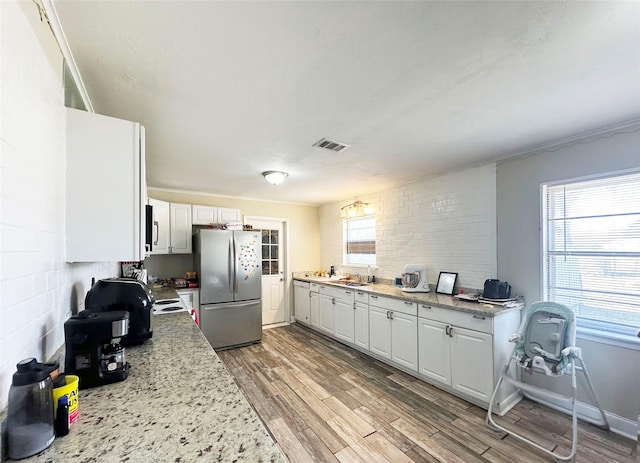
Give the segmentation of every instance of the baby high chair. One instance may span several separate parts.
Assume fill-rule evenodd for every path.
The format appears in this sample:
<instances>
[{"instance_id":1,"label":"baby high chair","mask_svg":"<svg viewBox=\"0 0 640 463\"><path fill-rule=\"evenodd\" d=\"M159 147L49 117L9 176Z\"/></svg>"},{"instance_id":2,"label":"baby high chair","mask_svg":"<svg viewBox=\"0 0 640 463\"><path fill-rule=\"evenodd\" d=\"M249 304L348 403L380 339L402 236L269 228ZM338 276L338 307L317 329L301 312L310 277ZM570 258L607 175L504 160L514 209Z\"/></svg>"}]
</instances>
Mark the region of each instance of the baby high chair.
<instances>
[{"instance_id":1,"label":"baby high chair","mask_svg":"<svg viewBox=\"0 0 640 463\"><path fill-rule=\"evenodd\" d=\"M507 433L524 442L561 461L573 461L577 447L577 414L576 403L577 393L576 370L583 372L595 403L599 409L602 421L593 423L608 430L609 425L603 410L598 401L587 369L581 355L581 349L575 346L575 313L571 308L554 302L536 302L526 310L518 332L508 340L516 344L512 354L503 370L490 399L486 422L489 426ZM492 416L492 409L496 394L504 380L523 391L545 399L551 399L570 408L572 416L572 440L571 451L567 456L546 449L535 442L519 434L496 423ZM523 370L551 377L559 377L565 374L571 375L571 396L566 396L520 381L511 374L513 363Z\"/></svg>"}]
</instances>

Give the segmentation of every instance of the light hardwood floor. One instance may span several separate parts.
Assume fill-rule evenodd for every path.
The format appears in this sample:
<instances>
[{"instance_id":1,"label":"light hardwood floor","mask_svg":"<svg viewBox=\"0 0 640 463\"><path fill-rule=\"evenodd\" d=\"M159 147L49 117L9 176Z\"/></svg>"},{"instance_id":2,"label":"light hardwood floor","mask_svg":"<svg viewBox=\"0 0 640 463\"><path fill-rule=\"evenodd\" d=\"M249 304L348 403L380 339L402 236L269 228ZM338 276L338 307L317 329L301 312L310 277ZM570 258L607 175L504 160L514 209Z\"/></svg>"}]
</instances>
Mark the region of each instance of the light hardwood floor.
<instances>
[{"instance_id":1,"label":"light hardwood floor","mask_svg":"<svg viewBox=\"0 0 640 463\"><path fill-rule=\"evenodd\" d=\"M323 463L338 462L370 463L433 462L471 463L476 462L553 462L551 458L503 433L491 430L484 425L486 411L315 332L295 325L265 330L261 344L218 353L284 453L292 463L313 462ZM570 445L570 419L564 415L529 401L524 400L499 421L517 426L521 433L531 437L546 448L557 449L566 454ZM609 462L636 463L633 442L580 421L577 462L594 463Z\"/></svg>"}]
</instances>

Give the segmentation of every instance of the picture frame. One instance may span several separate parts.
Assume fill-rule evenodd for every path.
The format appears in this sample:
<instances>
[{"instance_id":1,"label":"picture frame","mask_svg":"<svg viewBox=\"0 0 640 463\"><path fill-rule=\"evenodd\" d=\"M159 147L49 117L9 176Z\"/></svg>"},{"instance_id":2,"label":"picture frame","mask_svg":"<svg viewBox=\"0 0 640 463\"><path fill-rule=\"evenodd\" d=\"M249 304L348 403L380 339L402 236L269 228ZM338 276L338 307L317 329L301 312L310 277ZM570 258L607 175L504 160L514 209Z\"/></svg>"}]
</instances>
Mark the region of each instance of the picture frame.
<instances>
[{"instance_id":1,"label":"picture frame","mask_svg":"<svg viewBox=\"0 0 640 463\"><path fill-rule=\"evenodd\" d=\"M436 288L436 292L442 294L453 295L455 285L457 278L458 273L450 272L440 272Z\"/></svg>"}]
</instances>

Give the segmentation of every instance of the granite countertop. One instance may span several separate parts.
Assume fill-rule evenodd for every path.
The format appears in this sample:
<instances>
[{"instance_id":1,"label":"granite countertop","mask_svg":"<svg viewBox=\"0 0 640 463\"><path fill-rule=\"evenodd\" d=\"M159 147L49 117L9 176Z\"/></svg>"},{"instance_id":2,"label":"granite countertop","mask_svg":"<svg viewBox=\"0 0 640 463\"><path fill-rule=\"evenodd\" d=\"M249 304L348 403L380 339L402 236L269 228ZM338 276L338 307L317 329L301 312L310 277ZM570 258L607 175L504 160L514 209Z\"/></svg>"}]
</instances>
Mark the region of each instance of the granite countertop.
<instances>
[{"instance_id":1,"label":"granite countertop","mask_svg":"<svg viewBox=\"0 0 640 463\"><path fill-rule=\"evenodd\" d=\"M370 294L374 294L422 304L432 304L447 308L485 316L493 317L502 313L514 310L521 310L522 303L515 307L506 307L475 302L466 301L447 295L437 293L433 291L426 293L420 293L404 292L400 288L387 284L382 284L376 283L363 286L350 287L337 283L335 278L327 278L309 277L299 274L293 274L294 280L304 281L330 285L341 288L346 289L346 288L358 291L364 291Z\"/></svg>"},{"instance_id":2,"label":"granite countertop","mask_svg":"<svg viewBox=\"0 0 640 463\"><path fill-rule=\"evenodd\" d=\"M227 370L187 312L154 316L154 337L140 346L126 348L127 361L132 365L128 378L122 382L79 391L79 420L71 426L70 434L57 440L41 454L21 461L42 463L135 462L282 462L286 461L256 413L251 407Z\"/></svg>"}]
</instances>

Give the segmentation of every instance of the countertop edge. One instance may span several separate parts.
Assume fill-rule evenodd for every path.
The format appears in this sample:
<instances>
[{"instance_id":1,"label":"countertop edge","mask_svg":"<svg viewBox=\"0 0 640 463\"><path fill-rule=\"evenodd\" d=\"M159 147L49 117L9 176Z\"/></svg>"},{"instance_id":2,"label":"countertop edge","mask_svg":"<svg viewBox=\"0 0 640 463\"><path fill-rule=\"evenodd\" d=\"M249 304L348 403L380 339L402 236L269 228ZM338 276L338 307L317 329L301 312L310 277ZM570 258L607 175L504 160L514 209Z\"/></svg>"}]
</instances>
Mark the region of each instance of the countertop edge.
<instances>
[{"instance_id":1,"label":"countertop edge","mask_svg":"<svg viewBox=\"0 0 640 463\"><path fill-rule=\"evenodd\" d=\"M493 317L512 312L521 310L523 305L512 307L504 307L496 305L492 305L476 302L469 302L456 299L452 296L436 293L432 291L428 293L417 293L403 292L398 288L390 285L374 283L367 286L359 287L350 287L336 283L330 279L305 277L294 275L291 279L298 281L321 284L344 289L348 288L354 290L405 301L414 302L420 304L432 304L453 310L465 312L472 314Z\"/></svg>"}]
</instances>

